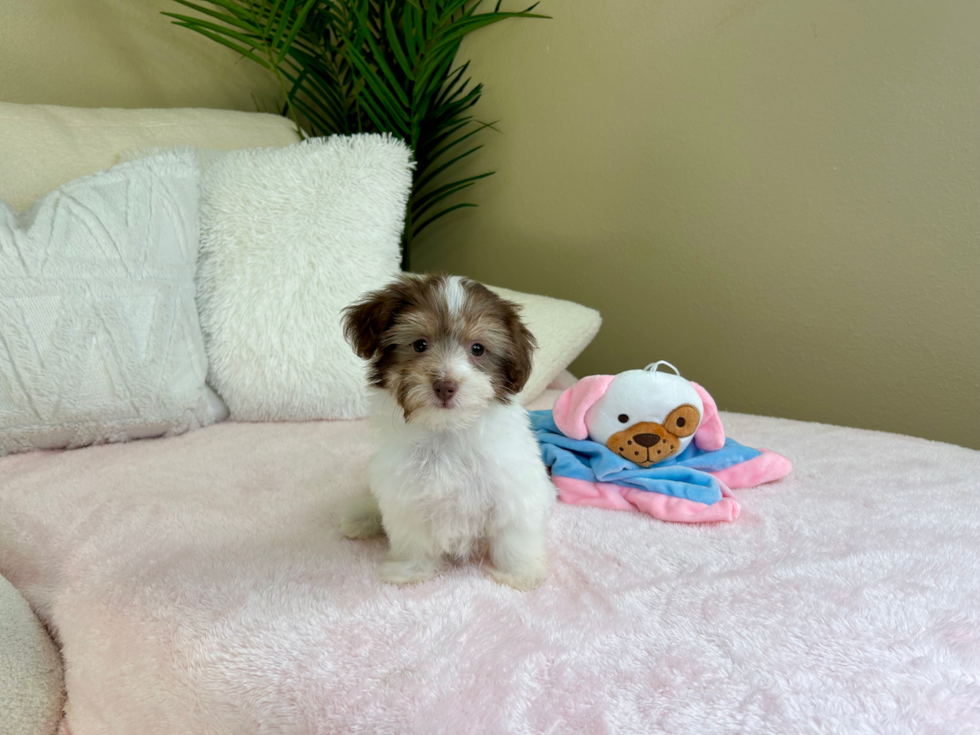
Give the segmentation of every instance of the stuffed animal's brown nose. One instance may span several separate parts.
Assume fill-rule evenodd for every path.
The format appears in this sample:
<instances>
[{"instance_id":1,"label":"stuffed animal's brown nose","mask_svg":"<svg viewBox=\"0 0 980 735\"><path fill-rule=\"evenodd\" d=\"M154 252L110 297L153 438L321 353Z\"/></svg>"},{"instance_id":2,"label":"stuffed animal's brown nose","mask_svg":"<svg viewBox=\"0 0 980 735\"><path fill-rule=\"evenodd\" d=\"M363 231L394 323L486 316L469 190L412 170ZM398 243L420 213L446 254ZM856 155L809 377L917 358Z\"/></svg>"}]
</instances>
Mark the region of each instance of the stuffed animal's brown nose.
<instances>
[{"instance_id":1,"label":"stuffed animal's brown nose","mask_svg":"<svg viewBox=\"0 0 980 735\"><path fill-rule=\"evenodd\" d=\"M449 380L438 380L433 382L433 389L436 395L445 406L448 403L458 389L458 385L455 381Z\"/></svg>"},{"instance_id":2,"label":"stuffed animal's brown nose","mask_svg":"<svg viewBox=\"0 0 980 735\"><path fill-rule=\"evenodd\" d=\"M648 448L655 445L660 442L660 438L657 434L649 433L645 433L643 434L639 434L632 437L633 441L643 447Z\"/></svg>"}]
</instances>

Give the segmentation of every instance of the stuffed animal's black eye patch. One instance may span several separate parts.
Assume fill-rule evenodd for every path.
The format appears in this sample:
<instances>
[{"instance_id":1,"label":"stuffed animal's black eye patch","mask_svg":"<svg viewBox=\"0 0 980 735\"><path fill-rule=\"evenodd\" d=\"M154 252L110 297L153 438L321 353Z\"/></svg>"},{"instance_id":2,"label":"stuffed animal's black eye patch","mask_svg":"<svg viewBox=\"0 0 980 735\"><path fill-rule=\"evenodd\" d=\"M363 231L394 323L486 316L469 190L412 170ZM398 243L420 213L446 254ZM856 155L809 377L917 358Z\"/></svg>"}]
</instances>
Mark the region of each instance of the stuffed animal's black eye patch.
<instances>
[{"instance_id":1,"label":"stuffed animal's black eye patch","mask_svg":"<svg viewBox=\"0 0 980 735\"><path fill-rule=\"evenodd\" d=\"M620 414L617 419L622 423L626 424L629 420L629 419L628 415L624 414Z\"/></svg>"}]
</instances>

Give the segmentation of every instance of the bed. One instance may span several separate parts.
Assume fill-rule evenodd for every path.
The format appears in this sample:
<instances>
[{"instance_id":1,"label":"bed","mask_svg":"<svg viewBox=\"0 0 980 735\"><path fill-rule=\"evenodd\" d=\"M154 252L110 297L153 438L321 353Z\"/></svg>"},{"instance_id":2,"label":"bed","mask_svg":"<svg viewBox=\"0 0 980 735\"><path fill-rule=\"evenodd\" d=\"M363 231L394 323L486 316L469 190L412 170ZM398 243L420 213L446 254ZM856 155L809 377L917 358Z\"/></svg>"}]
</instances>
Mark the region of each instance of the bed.
<instances>
[{"instance_id":1,"label":"bed","mask_svg":"<svg viewBox=\"0 0 980 735\"><path fill-rule=\"evenodd\" d=\"M980 501L980 452L903 436L739 414L722 414L729 434L793 458L794 474L774 484L735 492L743 510L734 524L665 524L642 514L558 505L550 526L550 574L543 587L525 594L494 584L477 565L460 565L434 581L402 588L382 584L376 576L385 541L351 541L340 536L335 519L338 500L364 489L364 468L372 444L365 422L225 423L178 437L68 451L15 455L0 459L0 570L26 597L63 649L68 697L63 733L106 733L819 732L876 733L972 732L980 727ZM550 389L530 407L548 408L558 393Z\"/></svg>"}]
</instances>

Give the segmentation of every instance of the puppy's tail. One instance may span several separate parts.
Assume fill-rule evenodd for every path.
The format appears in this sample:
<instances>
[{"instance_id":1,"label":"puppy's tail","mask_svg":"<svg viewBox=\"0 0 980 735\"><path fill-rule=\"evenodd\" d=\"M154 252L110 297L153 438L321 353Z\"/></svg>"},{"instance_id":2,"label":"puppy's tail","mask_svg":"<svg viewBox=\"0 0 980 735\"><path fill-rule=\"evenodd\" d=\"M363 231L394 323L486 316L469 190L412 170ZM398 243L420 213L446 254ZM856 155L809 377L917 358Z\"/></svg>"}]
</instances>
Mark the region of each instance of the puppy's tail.
<instances>
[{"instance_id":1,"label":"puppy's tail","mask_svg":"<svg viewBox=\"0 0 980 735\"><path fill-rule=\"evenodd\" d=\"M361 494L348 499L341 504L339 525L342 533L349 538L355 539L372 537L380 535L384 532L381 513L375 498L369 494Z\"/></svg>"}]
</instances>

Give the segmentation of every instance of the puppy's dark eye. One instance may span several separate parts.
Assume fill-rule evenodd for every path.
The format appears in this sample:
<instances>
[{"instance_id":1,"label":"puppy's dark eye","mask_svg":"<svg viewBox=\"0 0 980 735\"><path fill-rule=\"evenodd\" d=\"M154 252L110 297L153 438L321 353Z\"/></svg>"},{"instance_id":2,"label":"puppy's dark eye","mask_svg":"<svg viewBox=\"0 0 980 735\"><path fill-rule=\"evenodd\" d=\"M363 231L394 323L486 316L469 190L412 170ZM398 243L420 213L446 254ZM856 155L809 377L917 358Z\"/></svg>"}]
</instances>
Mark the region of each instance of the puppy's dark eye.
<instances>
[{"instance_id":1,"label":"puppy's dark eye","mask_svg":"<svg viewBox=\"0 0 980 735\"><path fill-rule=\"evenodd\" d=\"M624 414L620 414L617 419L622 423L626 423L630 420L629 419L628 415Z\"/></svg>"},{"instance_id":2,"label":"puppy's dark eye","mask_svg":"<svg viewBox=\"0 0 980 735\"><path fill-rule=\"evenodd\" d=\"M471 346L470 350L473 355L477 357L484 355L485 350L484 346L478 343L476 343Z\"/></svg>"},{"instance_id":3,"label":"puppy's dark eye","mask_svg":"<svg viewBox=\"0 0 980 735\"><path fill-rule=\"evenodd\" d=\"M686 423L686 419L682 417L680 417L676 419L675 423L677 427L684 427Z\"/></svg>"},{"instance_id":4,"label":"puppy's dark eye","mask_svg":"<svg viewBox=\"0 0 980 735\"><path fill-rule=\"evenodd\" d=\"M413 343L414 350L419 353L424 352L428 346L427 341L423 339L419 339Z\"/></svg>"}]
</instances>

